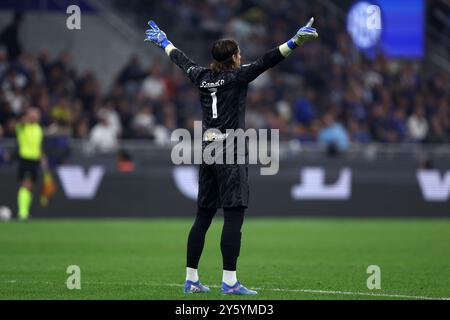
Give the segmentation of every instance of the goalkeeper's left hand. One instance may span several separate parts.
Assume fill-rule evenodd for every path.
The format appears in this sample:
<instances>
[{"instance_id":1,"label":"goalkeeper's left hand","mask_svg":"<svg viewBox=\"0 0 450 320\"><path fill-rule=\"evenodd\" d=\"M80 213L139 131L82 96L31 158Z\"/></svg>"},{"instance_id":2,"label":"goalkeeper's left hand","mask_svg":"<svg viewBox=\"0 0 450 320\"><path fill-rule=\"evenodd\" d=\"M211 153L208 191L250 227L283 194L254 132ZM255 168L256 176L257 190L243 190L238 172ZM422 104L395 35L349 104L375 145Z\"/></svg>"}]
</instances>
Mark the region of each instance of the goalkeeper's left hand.
<instances>
[{"instance_id":1,"label":"goalkeeper's left hand","mask_svg":"<svg viewBox=\"0 0 450 320\"><path fill-rule=\"evenodd\" d=\"M298 46L303 44L304 42L318 38L318 34L316 29L312 27L313 21L314 23L314 18L312 17L306 25L298 30L296 34L293 38L288 41L288 44L289 48L293 49Z\"/></svg>"},{"instance_id":2,"label":"goalkeeper's left hand","mask_svg":"<svg viewBox=\"0 0 450 320\"><path fill-rule=\"evenodd\" d=\"M167 37L164 31L160 30L159 28L153 20L149 20L148 24L151 28L146 30L146 37L144 41L147 41L152 43L155 45L164 49L169 45L172 44L167 38Z\"/></svg>"}]
</instances>

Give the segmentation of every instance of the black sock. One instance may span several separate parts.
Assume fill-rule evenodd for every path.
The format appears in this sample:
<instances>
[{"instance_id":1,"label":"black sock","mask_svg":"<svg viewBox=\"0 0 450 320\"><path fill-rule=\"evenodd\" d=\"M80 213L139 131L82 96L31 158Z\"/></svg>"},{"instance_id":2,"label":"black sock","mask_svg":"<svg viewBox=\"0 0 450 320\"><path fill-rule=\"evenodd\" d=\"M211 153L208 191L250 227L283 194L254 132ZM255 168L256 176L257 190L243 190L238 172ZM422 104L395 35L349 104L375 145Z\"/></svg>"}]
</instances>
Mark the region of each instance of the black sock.
<instances>
[{"instance_id":1,"label":"black sock","mask_svg":"<svg viewBox=\"0 0 450 320\"><path fill-rule=\"evenodd\" d=\"M241 241L241 228L243 223L244 217L244 213L245 207L235 207L231 208L224 208L224 222L221 239L221 249L223 260L223 270L236 271L237 259L240 253Z\"/></svg>"},{"instance_id":2,"label":"black sock","mask_svg":"<svg viewBox=\"0 0 450 320\"><path fill-rule=\"evenodd\" d=\"M218 209L210 209L198 207L197 215L194 223L190 231L188 239L187 248L187 267L195 269L198 269L198 264L203 250L205 238L206 233L208 229L217 210Z\"/></svg>"}]
</instances>

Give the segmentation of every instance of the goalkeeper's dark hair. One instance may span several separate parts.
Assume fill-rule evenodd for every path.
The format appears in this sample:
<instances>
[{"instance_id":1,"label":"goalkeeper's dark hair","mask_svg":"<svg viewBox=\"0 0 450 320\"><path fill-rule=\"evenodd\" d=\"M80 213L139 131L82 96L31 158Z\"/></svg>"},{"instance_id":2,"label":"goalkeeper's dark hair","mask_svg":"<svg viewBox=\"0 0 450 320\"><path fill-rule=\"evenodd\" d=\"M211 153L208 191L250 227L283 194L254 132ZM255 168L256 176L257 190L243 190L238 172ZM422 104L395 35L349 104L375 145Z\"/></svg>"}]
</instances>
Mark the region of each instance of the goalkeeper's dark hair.
<instances>
[{"instance_id":1,"label":"goalkeeper's dark hair","mask_svg":"<svg viewBox=\"0 0 450 320\"><path fill-rule=\"evenodd\" d=\"M236 67L233 59L233 55L239 52L239 48L238 44L235 40L231 39L219 39L214 42L211 49L211 53L214 60L210 65L210 68L216 73L221 73L225 71L230 70Z\"/></svg>"}]
</instances>

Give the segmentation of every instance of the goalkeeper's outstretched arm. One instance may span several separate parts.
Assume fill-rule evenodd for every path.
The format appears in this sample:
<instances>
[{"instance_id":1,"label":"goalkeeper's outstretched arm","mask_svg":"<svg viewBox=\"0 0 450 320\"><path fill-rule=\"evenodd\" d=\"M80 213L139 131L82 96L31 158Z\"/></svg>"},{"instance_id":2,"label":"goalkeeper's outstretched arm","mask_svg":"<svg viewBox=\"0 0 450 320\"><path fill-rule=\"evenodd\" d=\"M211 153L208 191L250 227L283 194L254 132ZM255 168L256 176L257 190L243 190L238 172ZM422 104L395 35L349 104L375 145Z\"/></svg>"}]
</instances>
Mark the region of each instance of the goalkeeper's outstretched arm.
<instances>
[{"instance_id":1,"label":"goalkeeper's outstretched arm","mask_svg":"<svg viewBox=\"0 0 450 320\"><path fill-rule=\"evenodd\" d=\"M252 81L268 69L273 67L290 55L296 47L301 46L305 41L316 39L318 36L316 29L311 27L314 20L312 17L307 24L307 25L299 29L295 35L289 40L281 45L270 50L258 59L251 63L242 66L238 76L239 80L243 82L250 82Z\"/></svg>"},{"instance_id":2,"label":"goalkeeper's outstretched arm","mask_svg":"<svg viewBox=\"0 0 450 320\"><path fill-rule=\"evenodd\" d=\"M242 66L241 71L238 77L242 81L249 82L253 80L259 75L268 69L274 66L292 53L295 48L303 44L304 42L318 38L318 33L312 26L315 18L311 18L305 26L299 29L295 35L285 43L269 51L260 58L249 64ZM157 25L152 19L149 23L150 29L146 30L146 36L145 40L165 50L166 54L170 57L172 61L176 64L188 75L191 80L195 83L198 76L205 69L199 66L185 55L182 51L177 49L168 39L165 33Z\"/></svg>"},{"instance_id":3,"label":"goalkeeper's outstretched arm","mask_svg":"<svg viewBox=\"0 0 450 320\"><path fill-rule=\"evenodd\" d=\"M146 32L146 36L145 40L165 50L166 53L174 63L180 67L188 76L193 83L196 83L197 79L201 72L205 69L194 62L190 59L180 50L175 47L168 39L165 33L157 26L155 22L151 20L148 23L150 27Z\"/></svg>"}]
</instances>

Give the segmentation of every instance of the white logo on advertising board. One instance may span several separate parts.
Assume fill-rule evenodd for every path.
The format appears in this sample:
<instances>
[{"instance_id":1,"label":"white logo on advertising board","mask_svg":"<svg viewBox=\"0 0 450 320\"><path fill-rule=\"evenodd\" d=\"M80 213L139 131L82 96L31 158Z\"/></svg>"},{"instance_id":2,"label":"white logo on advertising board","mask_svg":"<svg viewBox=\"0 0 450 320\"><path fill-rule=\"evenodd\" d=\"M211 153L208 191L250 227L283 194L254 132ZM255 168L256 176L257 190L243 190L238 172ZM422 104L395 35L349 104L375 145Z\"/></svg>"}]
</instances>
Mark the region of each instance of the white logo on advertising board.
<instances>
[{"instance_id":1,"label":"white logo on advertising board","mask_svg":"<svg viewBox=\"0 0 450 320\"><path fill-rule=\"evenodd\" d=\"M426 201L439 202L445 202L449 200L450 194L450 171L447 171L441 179L441 173L437 170L423 170L418 170L416 175L418 180L421 191L423 196Z\"/></svg>"},{"instance_id":2,"label":"white logo on advertising board","mask_svg":"<svg viewBox=\"0 0 450 320\"><path fill-rule=\"evenodd\" d=\"M342 169L336 182L328 185L325 182L325 169L320 167L306 167L301 170L300 177L301 183L292 187L291 192L292 198L296 200L348 200L351 196L351 184L352 174L351 169L347 168Z\"/></svg>"},{"instance_id":3,"label":"white logo on advertising board","mask_svg":"<svg viewBox=\"0 0 450 320\"><path fill-rule=\"evenodd\" d=\"M65 166L61 166L57 168L57 173L60 179L65 195L70 199L90 199L94 198L104 174L105 169L101 166L91 166L86 174L81 166L67 165Z\"/></svg>"},{"instance_id":4,"label":"white logo on advertising board","mask_svg":"<svg viewBox=\"0 0 450 320\"><path fill-rule=\"evenodd\" d=\"M178 166L173 168L173 177L178 190L186 197L192 200L196 200L198 193L198 170L193 166Z\"/></svg>"}]
</instances>

